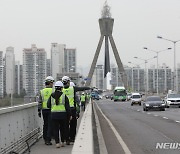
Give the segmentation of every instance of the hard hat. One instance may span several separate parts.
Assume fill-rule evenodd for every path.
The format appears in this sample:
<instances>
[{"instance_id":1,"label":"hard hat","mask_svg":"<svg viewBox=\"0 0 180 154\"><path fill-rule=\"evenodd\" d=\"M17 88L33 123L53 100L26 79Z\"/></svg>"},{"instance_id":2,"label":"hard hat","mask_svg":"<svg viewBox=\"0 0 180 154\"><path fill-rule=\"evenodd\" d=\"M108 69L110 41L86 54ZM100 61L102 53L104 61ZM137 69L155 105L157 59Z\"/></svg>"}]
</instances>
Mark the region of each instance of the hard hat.
<instances>
[{"instance_id":1,"label":"hard hat","mask_svg":"<svg viewBox=\"0 0 180 154\"><path fill-rule=\"evenodd\" d=\"M75 86L74 82L71 81L70 83L70 87L74 87Z\"/></svg>"},{"instance_id":2,"label":"hard hat","mask_svg":"<svg viewBox=\"0 0 180 154\"><path fill-rule=\"evenodd\" d=\"M55 84L55 87L63 87L63 83L61 81L57 81Z\"/></svg>"},{"instance_id":3,"label":"hard hat","mask_svg":"<svg viewBox=\"0 0 180 154\"><path fill-rule=\"evenodd\" d=\"M54 82L54 78L52 76L48 76L47 78L46 76L45 82Z\"/></svg>"},{"instance_id":4,"label":"hard hat","mask_svg":"<svg viewBox=\"0 0 180 154\"><path fill-rule=\"evenodd\" d=\"M84 95L84 92L81 93Z\"/></svg>"},{"instance_id":5,"label":"hard hat","mask_svg":"<svg viewBox=\"0 0 180 154\"><path fill-rule=\"evenodd\" d=\"M70 80L71 79L67 76L63 76L65 77L62 77L62 80L63 84L67 84Z\"/></svg>"}]
</instances>

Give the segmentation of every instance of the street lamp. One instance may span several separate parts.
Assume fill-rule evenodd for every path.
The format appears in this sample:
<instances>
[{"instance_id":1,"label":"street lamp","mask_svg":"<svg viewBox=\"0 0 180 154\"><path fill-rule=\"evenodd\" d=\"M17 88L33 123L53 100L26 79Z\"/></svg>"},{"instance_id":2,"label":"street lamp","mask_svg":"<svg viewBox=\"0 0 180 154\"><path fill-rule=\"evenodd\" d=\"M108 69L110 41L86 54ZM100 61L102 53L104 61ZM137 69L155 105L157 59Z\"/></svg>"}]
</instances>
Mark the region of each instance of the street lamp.
<instances>
[{"instance_id":1,"label":"street lamp","mask_svg":"<svg viewBox=\"0 0 180 154\"><path fill-rule=\"evenodd\" d=\"M146 70L146 63L150 60L154 59L155 58L157 58L157 56L154 56L153 58L145 59L137 57L133 57L140 60L143 60L145 65L145 74L144 78L145 92L145 96L147 96L147 86L146 77L147 79Z\"/></svg>"},{"instance_id":2,"label":"street lamp","mask_svg":"<svg viewBox=\"0 0 180 154\"><path fill-rule=\"evenodd\" d=\"M158 56L160 52L166 51L171 49L173 48L168 48L163 50L159 50L159 51L149 49L146 47L143 48L143 49L154 52L157 54L157 72L156 70L157 76L157 80L156 78L157 82L156 80L157 84L157 87L156 85L157 91L157 96L159 93L159 88L158 85L159 87L158 83L159 85L158 80L159 80L158 75Z\"/></svg>"},{"instance_id":3,"label":"street lamp","mask_svg":"<svg viewBox=\"0 0 180 154\"><path fill-rule=\"evenodd\" d=\"M180 40L175 41L173 40L167 39L160 36L157 36L157 38L165 40L173 43L174 45L174 90L178 91L178 87L176 87L177 80L176 82L177 78L176 80L176 73L177 75L176 70L176 43L180 41ZM177 84L177 86L178 86L178 85Z\"/></svg>"}]
</instances>

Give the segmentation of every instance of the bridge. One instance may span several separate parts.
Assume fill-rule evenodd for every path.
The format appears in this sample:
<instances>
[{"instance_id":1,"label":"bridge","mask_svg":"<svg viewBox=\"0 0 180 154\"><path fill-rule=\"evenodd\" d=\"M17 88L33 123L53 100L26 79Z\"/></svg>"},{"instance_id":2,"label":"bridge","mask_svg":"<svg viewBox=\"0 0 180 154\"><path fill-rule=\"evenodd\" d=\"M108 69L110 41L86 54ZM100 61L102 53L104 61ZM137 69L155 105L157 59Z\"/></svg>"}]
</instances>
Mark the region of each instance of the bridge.
<instances>
[{"instance_id":1,"label":"bridge","mask_svg":"<svg viewBox=\"0 0 180 154\"><path fill-rule=\"evenodd\" d=\"M54 154L58 153L58 152L54 145L50 146L45 145L42 139L42 129L43 123L42 118L39 118L37 112L38 114L37 107L37 102L36 102L15 106L3 108L0 109L0 154L16 153L20 154L21 153L29 153L33 154L40 153L48 154L50 153ZM95 130L95 125L93 125L93 120L92 101L87 106L86 111L81 113L81 116L78 121L78 131L76 139L74 145L69 145L59 150L66 154L73 153L71 154L84 153L90 154L94 153L94 142L93 135Z\"/></svg>"}]
</instances>

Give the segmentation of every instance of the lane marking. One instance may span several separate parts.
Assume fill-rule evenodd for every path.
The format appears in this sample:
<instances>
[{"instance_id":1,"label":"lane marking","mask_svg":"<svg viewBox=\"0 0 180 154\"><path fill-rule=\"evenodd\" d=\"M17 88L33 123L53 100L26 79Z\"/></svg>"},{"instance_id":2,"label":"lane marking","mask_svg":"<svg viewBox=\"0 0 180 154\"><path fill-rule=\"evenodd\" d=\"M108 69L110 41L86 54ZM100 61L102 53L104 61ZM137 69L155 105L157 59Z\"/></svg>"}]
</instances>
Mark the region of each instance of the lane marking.
<instances>
[{"instance_id":1,"label":"lane marking","mask_svg":"<svg viewBox=\"0 0 180 154\"><path fill-rule=\"evenodd\" d=\"M139 112L140 112L140 110L136 110Z\"/></svg>"},{"instance_id":2,"label":"lane marking","mask_svg":"<svg viewBox=\"0 0 180 154\"><path fill-rule=\"evenodd\" d=\"M165 119L169 119L167 117L163 117Z\"/></svg>"},{"instance_id":3,"label":"lane marking","mask_svg":"<svg viewBox=\"0 0 180 154\"><path fill-rule=\"evenodd\" d=\"M128 147L125 143L122 138L117 131L113 125L110 121L104 114L97 104L96 102L96 104L98 109L101 113L108 123L110 127L114 133L116 137L123 149L125 153L126 154L131 154L131 153Z\"/></svg>"},{"instance_id":4,"label":"lane marking","mask_svg":"<svg viewBox=\"0 0 180 154\"><path fill-rule=\"evenodd\" d=\"M154 115L156 117L160 115Z\"/></svg>"},{"instance_id":5,"label":"lane marking","mask_svg":"<svg viewBox=\"0 0 180 154\"><path fill-rule=\"evenodd\" d=\"M152 114L148 112L147 114L151 115L149 114Z\"/></svg>"},{"instance_id":6,"label":"lane marking","mask_svg":"<svg viewBox=\"0 0 180 154\"><path fill-rule=\"evenodd\" d=\"M180 123L180 121L175 121L176 123Z\"/></svg>"}]
</instances>

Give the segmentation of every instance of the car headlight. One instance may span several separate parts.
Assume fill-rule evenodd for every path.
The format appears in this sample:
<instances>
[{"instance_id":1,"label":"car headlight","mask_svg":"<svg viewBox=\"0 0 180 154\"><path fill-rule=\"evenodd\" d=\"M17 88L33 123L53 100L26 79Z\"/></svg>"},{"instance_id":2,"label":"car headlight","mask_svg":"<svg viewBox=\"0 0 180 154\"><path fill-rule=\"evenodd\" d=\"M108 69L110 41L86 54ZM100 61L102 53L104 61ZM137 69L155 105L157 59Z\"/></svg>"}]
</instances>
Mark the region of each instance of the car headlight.
<instances>
[{"instance_id":1,"label":"car headlight","mask_svg":"<svg viewBox=\"0 0 180 154\"><path fill-rule=\"evenodd\" d=\"M171 101L167 101L167 103L171 103Z\"/></svg>"},{"instance_id":2,"label":"car headlight","mask_svg":"<svg viewBox=\"0 0 180 154\"><path fill-rule=\"evenodd\" d=\"M163 104L160 105L165 106L164 102Z\"/></svg>"},{"instance_id":3,"label":"car headlight","mask_svg":"<svg viewBox=\"0 0 180 154\"><path fill-rule=\"evenodd\" d=\"M146 104L146 106L149 106L149 104Z\"/></svg>"}]
</instances>

